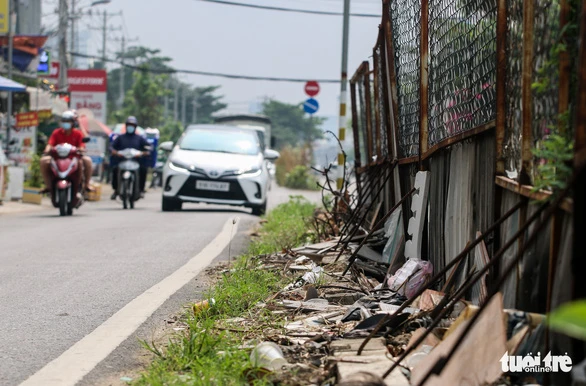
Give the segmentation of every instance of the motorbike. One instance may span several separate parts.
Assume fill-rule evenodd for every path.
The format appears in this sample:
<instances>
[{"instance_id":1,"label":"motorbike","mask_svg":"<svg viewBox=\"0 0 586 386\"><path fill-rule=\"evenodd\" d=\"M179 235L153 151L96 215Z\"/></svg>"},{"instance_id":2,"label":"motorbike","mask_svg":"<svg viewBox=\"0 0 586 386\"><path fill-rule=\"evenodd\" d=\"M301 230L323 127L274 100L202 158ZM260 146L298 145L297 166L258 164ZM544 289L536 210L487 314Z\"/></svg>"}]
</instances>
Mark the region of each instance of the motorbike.
<instances>
[{"instance_id":1,"label":"motorbike","mask_svg":"<svg viewBox=\"0 0 586 386\"><path fill-rule=\"evenodd\" d=\"M152 178L150 186L151 189L157 187L162 187L162 182L163 170L164 162L156 162L156 164L152 172Z\"/></svg>"},{"instance_id":2,"label":"motorbike","mask_svg":"<svg viewBox=\"0 0 586 386\"><path fill-rule=\"evenodd\" d=\"M118 167L118 195L122 200L124 209L133 209L136 201L140 199L140 162L136 159L144 154L140 151L132 148L128 148L117 152L123 158Z\"/></svg>"},{"instance_id":3,"label":"motorbike","mask_svg":"<svg viewBox=\"0 0 586 386\"><path fill-rule=\"evenodd\" d=\"M54 147L50 152L51 160L51 169L53 173L53 183L51 189L51 198L53 206L59 209L60 216L72 215L73 209L77 209L82 205L84 200L82 192L82 179L81 150L70 144L61 144ZM85 137L83 142L88 142Z\"/></svg>"}]
</instances>

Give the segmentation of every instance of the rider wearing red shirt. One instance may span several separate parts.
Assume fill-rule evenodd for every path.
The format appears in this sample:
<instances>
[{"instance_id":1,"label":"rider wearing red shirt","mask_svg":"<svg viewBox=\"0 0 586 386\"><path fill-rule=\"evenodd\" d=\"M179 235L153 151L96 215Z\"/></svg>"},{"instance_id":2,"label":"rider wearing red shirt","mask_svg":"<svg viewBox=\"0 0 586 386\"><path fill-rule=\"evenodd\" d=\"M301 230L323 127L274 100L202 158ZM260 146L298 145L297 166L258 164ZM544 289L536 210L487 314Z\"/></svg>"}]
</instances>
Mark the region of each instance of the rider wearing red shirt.
<instances>
[{"instance_id":1,"label":"rider wearing red shirt","mask_svg":"<svg viewBox=\"0 0 586 386\"><path fill-rule=\"evenodd\" d=\"M81 131L73 129L75 118L74 114L70 111L66 111L62 116L61 121L61 127L54 130L50 137L44 152L45 154L49 154L52 148L60 144L68 143L76 147L81 150L85 149L85 144L82 142L84 137ZM41 171L45 184L45 190L50 192L53 177L50 169L51 157L46 155L41 158ZM94 190L90 185L93 168L91 158L87 156L83 156L82 159L83 169L85 177L85 186L86 190L90 191Z\"/></svg>"}]
</instances>

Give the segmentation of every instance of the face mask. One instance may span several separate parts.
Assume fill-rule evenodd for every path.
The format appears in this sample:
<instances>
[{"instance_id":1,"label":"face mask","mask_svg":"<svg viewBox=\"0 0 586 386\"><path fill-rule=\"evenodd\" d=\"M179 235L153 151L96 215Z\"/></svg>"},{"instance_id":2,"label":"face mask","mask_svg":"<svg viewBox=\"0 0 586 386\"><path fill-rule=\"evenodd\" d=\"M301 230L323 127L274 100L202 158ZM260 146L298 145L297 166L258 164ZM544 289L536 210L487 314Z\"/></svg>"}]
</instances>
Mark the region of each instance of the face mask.
<instances>
[{"instance_id":1,"label":"face mask","mask_svg":"<svg viewBox=\"0 0 586 386\"><path fill-rule=\"evenodd\" d=\"M62 122L62 128L66 130L68 130L72 129L72 123L68 122Z\"/></svg>"},{"instance_id":2,"label":"face mask","mask_svg":"<svg viewBox=\"0 0 586 386\"><path fill-rule=\"evenodd\" d=\"M129 134L134 134L136 129L136 127L132 126L127 126L126 131Z\"/></svg>"}]
</instances>

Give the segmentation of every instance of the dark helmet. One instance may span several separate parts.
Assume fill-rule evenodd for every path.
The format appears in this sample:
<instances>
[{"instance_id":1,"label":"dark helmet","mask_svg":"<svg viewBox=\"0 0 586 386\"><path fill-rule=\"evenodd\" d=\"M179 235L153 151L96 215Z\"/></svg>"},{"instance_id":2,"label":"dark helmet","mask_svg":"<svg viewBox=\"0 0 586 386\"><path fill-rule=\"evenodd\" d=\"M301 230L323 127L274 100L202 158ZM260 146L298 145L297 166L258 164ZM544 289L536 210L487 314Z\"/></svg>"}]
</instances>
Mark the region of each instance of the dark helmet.
<instances>
[{"instance_id":1,"label":"dark helmet","mask_svg":"<svg viewBox=\"0 0 586 386\"><path fill-rule=\"evenodd\" d=\"M126 120L125 124L128 126L129 125L138 126L138 122L135 116L129 116Z\"/></svg>"}]
</instances>

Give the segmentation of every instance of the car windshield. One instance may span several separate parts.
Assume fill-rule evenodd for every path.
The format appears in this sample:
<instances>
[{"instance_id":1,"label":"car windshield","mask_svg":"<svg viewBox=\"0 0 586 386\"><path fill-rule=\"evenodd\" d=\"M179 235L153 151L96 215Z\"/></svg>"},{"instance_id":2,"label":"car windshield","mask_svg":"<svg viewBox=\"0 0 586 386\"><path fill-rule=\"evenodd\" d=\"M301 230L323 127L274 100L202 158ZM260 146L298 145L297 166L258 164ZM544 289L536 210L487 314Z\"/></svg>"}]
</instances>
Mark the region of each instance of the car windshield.
<instances>
[{"instance_id":1,"label":"car windshield","mask_svg":"<svg viewBox=\"0 0 586 386\"><path fill-rule=\"evenodd\" d=\"M248 155L255 155L259 153L259 147L258 140L254 133L244 131L217 129L219 130L199 129L192 129L186 133L180 144L180 149L184 150L197 151L217 152L226 153Z\"/></svg>"}]
</instances>

